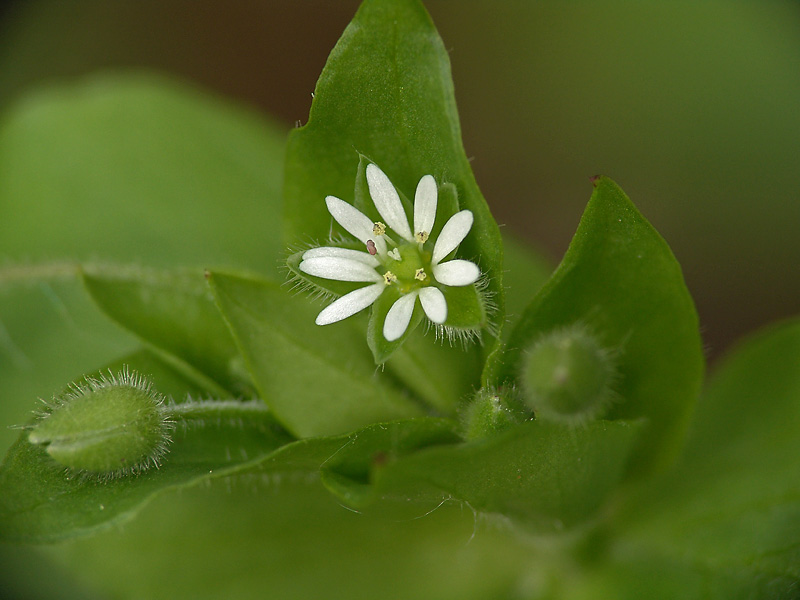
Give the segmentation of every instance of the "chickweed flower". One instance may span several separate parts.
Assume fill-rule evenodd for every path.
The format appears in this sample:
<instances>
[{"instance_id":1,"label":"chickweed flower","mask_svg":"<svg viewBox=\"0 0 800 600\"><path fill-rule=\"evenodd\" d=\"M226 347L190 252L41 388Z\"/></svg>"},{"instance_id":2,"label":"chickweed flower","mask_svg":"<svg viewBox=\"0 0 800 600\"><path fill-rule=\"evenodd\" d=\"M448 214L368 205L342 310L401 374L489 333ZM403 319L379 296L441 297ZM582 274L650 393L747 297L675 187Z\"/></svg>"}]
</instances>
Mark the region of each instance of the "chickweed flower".
<instances>
[{"instance_id":1,"label":"chickweed flower","mask_svg":"<svg viewBox=\"0 0 800 600\"><path fill-rule=\"evenodd\" d=\"M438 187L433 175L424 175L417 185L413 207L413 216L410 223L398 192L385 173L375 163L366 166L366 178L370 195L381 220L376 222L352 205L334 196L328 196L325 200L328 210L335 221L361 244L361 250L344 240L335 245L311 248L304 252L297 268L302 274L327 280L367 284L344 294L321 311L315 321L320 326L340 321L373 305L386 293L395 298L383 320L382 335L388 343L400 339L408 329L418 301L426 317L437 327L447 328L449 315L448 296L452 288L461 288L475 284L482 274L474 262L450 257L468 234L473 224L473 213L466 209L452 215L437 234L433 235L438 199Z\"/></svg>"}]
</instances>

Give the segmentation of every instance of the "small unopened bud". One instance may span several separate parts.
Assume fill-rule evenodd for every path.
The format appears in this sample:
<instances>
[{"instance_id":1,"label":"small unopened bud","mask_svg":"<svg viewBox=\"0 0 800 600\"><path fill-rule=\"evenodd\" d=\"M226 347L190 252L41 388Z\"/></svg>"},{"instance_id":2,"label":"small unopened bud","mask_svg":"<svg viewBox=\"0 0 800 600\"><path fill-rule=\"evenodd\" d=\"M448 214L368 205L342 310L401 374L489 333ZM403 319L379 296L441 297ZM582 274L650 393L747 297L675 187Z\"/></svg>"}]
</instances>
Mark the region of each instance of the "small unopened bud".
<instances>
[{"instance_id":1,"label":"small unopened bud","mask_svg":"<svg viewBox=\"0 0 800 600\"><path fill-rule=\"evenodd\" d=\"M58 462L72 470L105 477L137 473L158 465L167 451L174 422L163 409L165 398L155 390L149 381L135 372L124 369L116 375L110 373L98 379L87 378L85 383L74 384L67 393L46 404L46 408L28 436L30 443L45 446L49 455Z\"/></svg>"},{"instance_id":2,"label":"small unopened bud","mask_svg":"<svg viewBox=\"0 0 800 600\"><path fill-rule=\"evenodd\" d=\"M462 430L464 437L468 440L480 439L498 434L514 425L527 420L530 416L524 405L519 399L515 389L510 387L498 389L491 388L478 391L472 399L464 408L461 413Z\"/></svg>"},{"instance_id":3,"label":"small unopened bud","mask_svg":"<svg viewBox=\"0 0 800 600\"><path fill-rule=\"evenodd\" d=\"M578 424L600 417L610 404L614 394L612 388L616 373L613 353L601 345L599 341L582 326L575 325L548 333L535 342L526 353L523 360L521 376L525 402L535 413L537 418L574 424Z\"/></svg>"}]
</instances>

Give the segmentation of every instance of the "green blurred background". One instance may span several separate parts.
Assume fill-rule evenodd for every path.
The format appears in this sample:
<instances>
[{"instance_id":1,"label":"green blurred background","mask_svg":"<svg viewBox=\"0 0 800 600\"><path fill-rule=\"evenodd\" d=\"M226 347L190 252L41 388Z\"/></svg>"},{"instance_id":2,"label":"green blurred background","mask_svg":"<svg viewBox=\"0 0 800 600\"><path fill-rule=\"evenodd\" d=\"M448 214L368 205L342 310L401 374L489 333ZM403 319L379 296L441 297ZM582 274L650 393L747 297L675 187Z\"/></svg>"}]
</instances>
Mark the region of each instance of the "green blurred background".
<instances>
[{"instance_id":1,"label":"green blurred background","mask_svg":"<svg viewBox=\"0 0 800 600\"><path fill-rule=\"evenodd\" d=\"M800 4L793 2L482 2L466 0L428 0L427 5L450 52L465 141L477 178L500 223L539 247L555 264L566 248L591 190L588 177L601 172L616 179L671 245L682 265L699 310L711 358L735 338L767 321L796 313L800 302L798 168L800 164ZM24 0L5 6L0 37L0 105L6 106L31 88L77 78L102 69L152 68L186 78L275 117L288 128L306 120L314 84L327 55L358 6L357 0L226 0L115 0Z\"/></svg>"}]
</instances>

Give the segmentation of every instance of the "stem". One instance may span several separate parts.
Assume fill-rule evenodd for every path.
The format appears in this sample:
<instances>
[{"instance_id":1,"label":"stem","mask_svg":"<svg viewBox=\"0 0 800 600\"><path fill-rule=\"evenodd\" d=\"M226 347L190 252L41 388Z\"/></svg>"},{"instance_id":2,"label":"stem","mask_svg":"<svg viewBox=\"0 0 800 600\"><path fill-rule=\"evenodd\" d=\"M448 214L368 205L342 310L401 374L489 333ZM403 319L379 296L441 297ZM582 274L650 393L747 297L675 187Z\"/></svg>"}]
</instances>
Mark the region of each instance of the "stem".
<instances>
[{"instance_id":1,"label":"stem","mask_svg":"<svg viewBox=\"0 0 800 600\"><path fill-rule=\"evenodd\" d=\"M213 419L222 420L242 420L246 422L251 419L271 415L269 408L262 402L258 400L243 401L233 400L205 400L199 401L189 400L185 402L165 404L161 407L162 415L182 422Z\"/></svg>"},{"instance_id":2,"label":"stem","mask_svg":"<svg viewBox=\"0 0 800 600\"><path fill-rule=\"evenodd\" d=\"M79 263L72 261L55 261L55 262L32 264L9 264L0 266L0 285L64 278L75 277L79 271Z\"/></svg>"}]
</instances>

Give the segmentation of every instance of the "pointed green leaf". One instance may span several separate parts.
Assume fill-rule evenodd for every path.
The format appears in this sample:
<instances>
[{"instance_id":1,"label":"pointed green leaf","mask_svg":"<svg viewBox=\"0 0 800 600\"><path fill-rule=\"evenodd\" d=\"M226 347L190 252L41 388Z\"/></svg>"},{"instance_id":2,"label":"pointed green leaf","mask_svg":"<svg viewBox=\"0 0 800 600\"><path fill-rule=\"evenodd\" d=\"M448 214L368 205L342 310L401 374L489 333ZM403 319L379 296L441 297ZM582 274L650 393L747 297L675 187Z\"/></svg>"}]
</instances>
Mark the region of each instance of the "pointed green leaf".
<instances>
[{"instance_id":1,"label":"pointed green leaf","mask_svg":"<svg viewBox=\"0 0 800 600\"><path fill-rule=\"evenodd\" d=\"M462 145L447 52L426 11L417 0L369 0L364 3L334 49L317 84L308 125L292 132L287 152L284 213L287 242L291 244L312 239L321 242L328 238L332 222L323 200L330 194L353 203L354 186L362 154L379 165L402 194L412 199L420 177L432 173L441 187L452 184L461 209L471 209L476 220L457 254L478 263L489 280L489 288L497 308L491 316L494 330L500 331L503 322L502 243L498 228L477 186ZM496 346L493 340L485 345L486 353L495 355Z\"/></svg>"},{"instance_id":2,"label":"pointed green leaf","mask_svg":"<svg viewBox=\"0 0 800 600\"><path fill-rule=\"evenodd\" d=\"M284 426L300 437L337 434L351 431L371 423L421 415L421 409L377 372L361 329L346 321L324 326L314 325L317 309L301 296L292 296L279 285L271 282L217 273L208 276L218 304L237 341L258 390Z\"/></svg>"},{"instance_id":3,"label":"pointed green leaf","mask_svg":"<svg viewBox=\"0 0 800 600\"><path fill-rule=\"evenodd\" d=\"M637 210L620 188L607 177L595 179L595 189L577 232L560 266L525 311L509 339L505 367L494 377L497 382L514 380L521 365L522 352L539 336L555 329L574 324L584 325L607 348L617 353L618 379L615 390L620 398L605 417L612 419L647 418L649 434L642 437L635 468L641 469L652 463L663 466L674 456L682 439L700 387L703 371L703 356L696 312L678 264L666 243Z\"/></svg>"},{"instance_id":4,"label":"pointed green leaf","mask_svg":"<svg viewBox=\"0 0 800 600\"><path fill-rule=\"evenodd\" d=\"M134 267L101 268L86 267L83 278L86 288L100 308L114 320L149 344L176 360L178 365L186 365L219 386L215 393L219 395L234 394L250 395L252 388L233 339L215 304L202 273L198 271L159 271Z\"/></svg>"}]
</instances>

